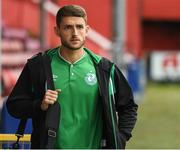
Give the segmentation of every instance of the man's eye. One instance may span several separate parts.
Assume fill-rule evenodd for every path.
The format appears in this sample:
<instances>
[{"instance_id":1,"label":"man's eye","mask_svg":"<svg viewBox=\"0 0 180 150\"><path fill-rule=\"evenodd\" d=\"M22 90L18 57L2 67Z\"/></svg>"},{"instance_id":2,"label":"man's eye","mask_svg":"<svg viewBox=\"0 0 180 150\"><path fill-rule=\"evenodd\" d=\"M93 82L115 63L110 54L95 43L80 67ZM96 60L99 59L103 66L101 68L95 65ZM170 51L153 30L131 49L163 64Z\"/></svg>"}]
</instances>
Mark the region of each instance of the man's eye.
<instances>
[{"instance_id":1,"label":"man's eye","mask_svg":"<svg viewBox=\"0 0 180 150\"><path fill-rule=\"evenodd\" d=\"M77 28L79 29L83 29L85 27L82 25L78 25Z\"/></svg>"},{"instance_id":2,"label":"man's eye","mask_svg":"<svg viewBox=\"0 0 180 150\"><path fill-rule=\"evenodd\" d=\"M64 29L71 29L71 26L65 26Z\"/></svg>"}]
</instances>

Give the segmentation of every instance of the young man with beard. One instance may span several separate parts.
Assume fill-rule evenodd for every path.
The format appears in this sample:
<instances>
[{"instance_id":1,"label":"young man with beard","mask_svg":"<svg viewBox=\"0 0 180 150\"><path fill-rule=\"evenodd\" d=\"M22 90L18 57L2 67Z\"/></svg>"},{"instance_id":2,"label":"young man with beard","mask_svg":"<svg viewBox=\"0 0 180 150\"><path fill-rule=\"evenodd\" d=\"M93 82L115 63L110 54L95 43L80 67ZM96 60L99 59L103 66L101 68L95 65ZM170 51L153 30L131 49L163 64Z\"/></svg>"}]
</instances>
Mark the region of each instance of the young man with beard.
<instances>
[{"instance_id":1,"label":"young man with beard","mask_svg":"<svg viewBox=\"0 0 180 150\"><path fill-rule=\"evenodd\" d=\"M46 56L47 65L43 66L51 70L51 83L55 89L46 87L48 87L42 63L38 61L40 56L38 55L28 60L14 88L7 101L7 108L12 115L18 118L32 118L33 122L33 130L31 138L31 148L46 148L46 144L52 139L46 138L47 130L39 131L45 127L44 126L47 115L53 105L59 105L60 107L59 118L51 116L52 122L58 119L59 124L57 129L54 134L55 140L50 148L81 148L90 149L107 148L120 149L125 148L125 143L131 136L131 132L136 122L137 110L137 106L134 102L132 92L126 80L121 72L116 65L104 58L95 54L84 46L89 27L87 23L87 16L85 11L82 7L75 5L68 5L63 7L57 11L55 32L60 38L61 42L61 46L47 51L40 55Z\"/></svg>"}]
</instances>

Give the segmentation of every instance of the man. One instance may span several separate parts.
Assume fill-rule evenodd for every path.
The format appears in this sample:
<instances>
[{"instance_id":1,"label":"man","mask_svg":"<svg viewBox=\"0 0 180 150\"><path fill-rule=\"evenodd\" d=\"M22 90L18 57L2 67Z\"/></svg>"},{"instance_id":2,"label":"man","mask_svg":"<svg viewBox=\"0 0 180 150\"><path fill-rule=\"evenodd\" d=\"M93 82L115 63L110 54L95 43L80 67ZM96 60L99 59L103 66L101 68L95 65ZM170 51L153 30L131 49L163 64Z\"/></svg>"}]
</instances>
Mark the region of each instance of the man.
<instances>
[{"instance_id":1,"label":"man","mask_svg":"<svg viewBox=\"0 0 180 150\"><path fill-rule=\"evenodd\" d=\"M31 138L31 144L32 148L44 148L49 139L43 137L46 137L46 131L42 130L50 108L55 105L60 105L61 111L59 118L52 116L51 117L53 121L60 120L57 132L55 143L52 148L84 148L88 149L95 148L125 148L125 143L131 137L131 133L136 121L136 116L137 106L134 102L132 92L126 80L118 68L112 63L106 59L96 55L86 48L84 46L86 37L89 27L87 24L87 16L85 11L82 7L75 5L68 5L59 9L56 18L56 27L54 28L55 32L61 39L61 46L47 51L41 55L48 57L50 61L46 61L48 65L44 65L45 70L50 68L52 72L53 81L49 84L54 84L55 90L47 89L47 84L42 62L38 61L39 55L35 56L28 61L23 70L7 102L7 108L12 115L18 118L32 118L33 122L33 132Z\"/></svg>"}]
</instances>

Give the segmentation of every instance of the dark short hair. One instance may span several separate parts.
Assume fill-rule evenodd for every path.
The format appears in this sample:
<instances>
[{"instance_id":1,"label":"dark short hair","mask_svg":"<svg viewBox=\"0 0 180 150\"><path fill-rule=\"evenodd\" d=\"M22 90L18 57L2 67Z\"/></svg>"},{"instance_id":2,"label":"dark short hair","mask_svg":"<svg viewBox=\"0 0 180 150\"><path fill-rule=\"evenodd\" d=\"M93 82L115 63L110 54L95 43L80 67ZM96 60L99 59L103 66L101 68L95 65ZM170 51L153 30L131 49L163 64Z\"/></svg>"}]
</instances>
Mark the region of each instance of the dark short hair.
<instances>
[{"instance_id":1,"label":"dark short hair","mask_svg":"<svg viewBox=\"0 0 180 150\"><path fill-rule=\"evenodd\" d=\"M66 5L64 6L58 10L56 17L56 24L59 28L59 26L61 22L63 17L72 16L78 17L82 17L85 21L86 23L87 21L87 15L85 9L80 6L76 5Z\"/></svg>"}]
</instances>

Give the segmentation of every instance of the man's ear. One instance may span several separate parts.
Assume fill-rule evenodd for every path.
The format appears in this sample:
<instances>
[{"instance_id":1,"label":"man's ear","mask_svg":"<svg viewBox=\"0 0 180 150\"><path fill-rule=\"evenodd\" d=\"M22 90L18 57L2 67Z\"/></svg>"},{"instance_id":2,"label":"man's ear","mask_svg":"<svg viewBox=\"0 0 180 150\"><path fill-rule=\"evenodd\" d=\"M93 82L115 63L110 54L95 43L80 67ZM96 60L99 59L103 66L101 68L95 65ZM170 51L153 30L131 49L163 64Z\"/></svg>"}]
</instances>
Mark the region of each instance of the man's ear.
<instances>
[{"instance_id":1,"label":"man's ear","mask_svg":"<svg viewBox=\"0 0 180 150\"><path fill-rule=\"evenodd\" d=\"M88 33L88 32L90 28L90 26L88 25L86 25L86 37Z\"/></svg>"},{"instance_id":2,"label":"man's ear","mask_svg":"<svg viewBox=\"0 0 180 150\"><path fill-rule=\"evenodd\" d=\"M60 37L60 34L59 27L55 26L54 29L55 34L59 37Z\"/></svg>"}]
</instances>

